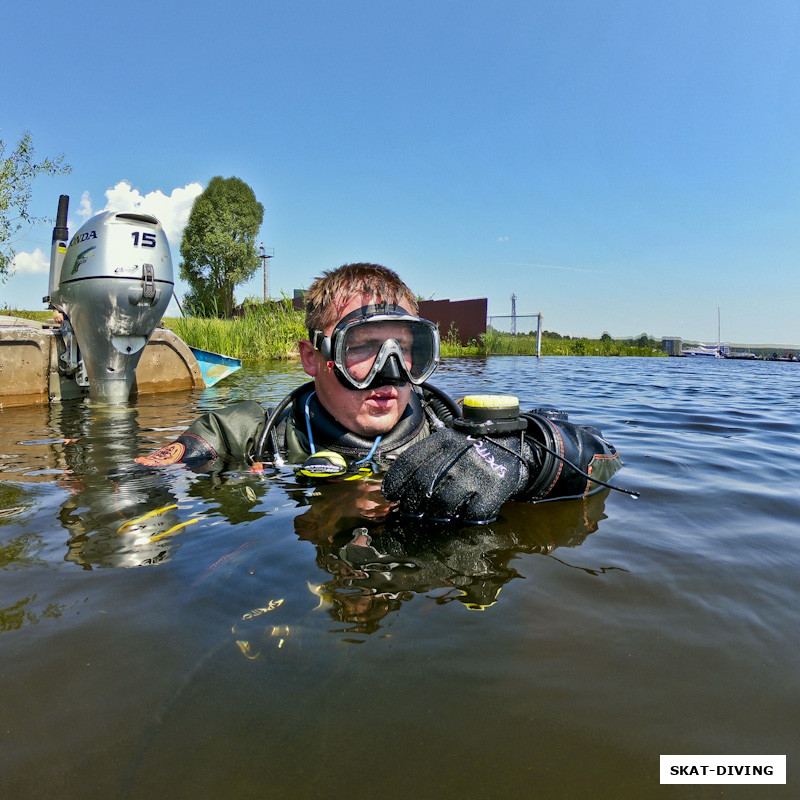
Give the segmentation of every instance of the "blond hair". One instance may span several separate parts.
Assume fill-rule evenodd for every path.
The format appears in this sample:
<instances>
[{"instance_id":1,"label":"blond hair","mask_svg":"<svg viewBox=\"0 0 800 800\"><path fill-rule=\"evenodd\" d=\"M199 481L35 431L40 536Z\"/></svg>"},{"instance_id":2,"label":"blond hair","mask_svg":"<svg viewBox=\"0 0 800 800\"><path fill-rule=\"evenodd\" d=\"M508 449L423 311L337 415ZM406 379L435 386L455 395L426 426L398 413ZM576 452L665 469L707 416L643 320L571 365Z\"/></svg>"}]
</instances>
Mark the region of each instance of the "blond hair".
<instances>
[{"instance_id":1,"label":"blond hair","mask_svg":"<svg viewBox=\"0 0 800 800\"><path fill-rule=\"evenodd\" d=\"M343 306L354 296L365 295L383 302L400 305L413 315L417 315L418 309L416 298L408 287L393 270L380 265L368 263L353 263L343 265L333 270L326 271L316 279L305 293L305 322L309 332L326 329L337 321L339 309Z\"/></svg>"}]
</instances>

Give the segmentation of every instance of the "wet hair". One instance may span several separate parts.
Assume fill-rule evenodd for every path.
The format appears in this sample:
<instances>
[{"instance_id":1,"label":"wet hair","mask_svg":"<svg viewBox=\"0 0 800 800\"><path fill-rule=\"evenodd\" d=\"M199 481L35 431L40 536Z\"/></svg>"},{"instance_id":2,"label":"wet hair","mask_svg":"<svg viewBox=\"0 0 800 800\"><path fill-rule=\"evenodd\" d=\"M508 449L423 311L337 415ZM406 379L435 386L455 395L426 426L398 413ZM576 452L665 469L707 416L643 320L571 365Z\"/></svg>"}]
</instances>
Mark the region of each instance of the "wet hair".
<instances>
[{"instance_id":1,"label":"wet hair","mask_svg":"<svg viewBox=\"0 0 800 800\"><path fill-rule=\"evenodd\" d=\"M416 298L408 287L393 270L377 264L365 263L352 263L343 265L333 270L326 271L316 279L305 293L305 322L309 332L316 330L324 330L337 321L339 311L353 296L365 295L383 302L396 304L401 306L415 316L418 312Z\"/></svg>"}]
</instances>

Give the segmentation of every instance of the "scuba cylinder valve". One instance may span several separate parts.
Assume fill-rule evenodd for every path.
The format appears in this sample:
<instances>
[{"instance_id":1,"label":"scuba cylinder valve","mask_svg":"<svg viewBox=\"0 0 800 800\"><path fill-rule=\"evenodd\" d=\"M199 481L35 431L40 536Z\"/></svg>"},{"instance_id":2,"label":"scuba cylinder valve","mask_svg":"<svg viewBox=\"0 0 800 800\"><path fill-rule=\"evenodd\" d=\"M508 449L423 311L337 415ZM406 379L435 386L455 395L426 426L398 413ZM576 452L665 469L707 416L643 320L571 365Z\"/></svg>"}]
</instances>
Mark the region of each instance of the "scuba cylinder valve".
<instances>
[{"instance_id":1,"label":"scuba cylinder valve","mask_svg":"<svg viewBox=\"0 0 800 800\"><path fill-rule=\"evenodd\" d=\"M468 395L463 400L463 406L462 417L455 419L451 425L454 429L472 436L487 435L502 435L526 430L527 424L526 420L520 417L518 397L507 395Z\"/></svg>"}]
</instances>

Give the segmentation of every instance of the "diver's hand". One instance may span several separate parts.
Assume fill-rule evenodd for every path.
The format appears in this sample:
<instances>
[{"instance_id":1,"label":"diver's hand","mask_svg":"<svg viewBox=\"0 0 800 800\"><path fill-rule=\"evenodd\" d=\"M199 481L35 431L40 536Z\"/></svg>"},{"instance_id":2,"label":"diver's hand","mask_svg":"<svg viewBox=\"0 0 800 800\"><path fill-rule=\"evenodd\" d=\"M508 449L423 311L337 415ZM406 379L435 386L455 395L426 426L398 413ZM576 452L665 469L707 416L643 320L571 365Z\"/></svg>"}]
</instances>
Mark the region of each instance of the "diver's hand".
<instances>
[{"instance_id":1,"label":"diver's hand","mask_svg":"<svg viewBox=\"0 0 800 800\"><path fill-rule=\"evenodd\" d=\"M502 436L472 436L450 429L442 429L407 449L387 471L381 490L387 499L397 502L403 514L439 521L461 520L470 523L490 522L495 519L503 503L526 486L529 474L530 449L519 434Z\"/></svg>"}]
</instances>

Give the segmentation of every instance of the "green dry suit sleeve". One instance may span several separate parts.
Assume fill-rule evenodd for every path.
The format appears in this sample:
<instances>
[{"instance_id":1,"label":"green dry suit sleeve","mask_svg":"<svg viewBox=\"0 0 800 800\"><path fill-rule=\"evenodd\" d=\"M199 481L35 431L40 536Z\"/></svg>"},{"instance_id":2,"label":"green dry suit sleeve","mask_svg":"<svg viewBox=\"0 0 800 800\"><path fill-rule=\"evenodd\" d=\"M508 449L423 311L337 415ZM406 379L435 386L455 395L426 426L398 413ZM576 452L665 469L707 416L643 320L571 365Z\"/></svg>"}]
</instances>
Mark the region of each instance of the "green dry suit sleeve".
<instances>
[{"instance_id":1,"label":"green dry suit sleeve","mask_svg":"<svg viewBox=\"0 0 800 800\"><path fill-rule=\"evenodd\" d=\"M203 466L208 466L220 459L227 461L244 461L251 460L260 434L265 423L266 412L257 402L248 400L231 405L217 411L209 412L197 419L177 440L185 449L180 460L186 463L195 462L205 462Z\"/></svg>"}]
</instances>

